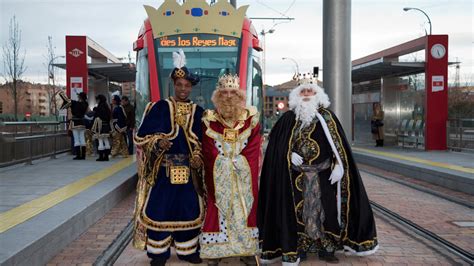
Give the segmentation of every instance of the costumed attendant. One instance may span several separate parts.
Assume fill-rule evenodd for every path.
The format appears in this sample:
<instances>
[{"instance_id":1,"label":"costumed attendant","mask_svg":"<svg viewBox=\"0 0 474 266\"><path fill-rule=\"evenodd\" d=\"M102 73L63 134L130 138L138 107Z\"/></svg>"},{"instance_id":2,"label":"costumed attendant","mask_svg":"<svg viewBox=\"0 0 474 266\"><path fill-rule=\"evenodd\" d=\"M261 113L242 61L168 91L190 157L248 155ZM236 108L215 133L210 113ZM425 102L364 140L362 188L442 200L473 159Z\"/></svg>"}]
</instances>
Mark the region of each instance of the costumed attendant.
<instances>
[{"instance_id":1,"label":"costumed attendant","mask_svg":"<svg viewBox=\"0 0 474 266\"><path fill-rule=\"evenodd\" d=\"M127 135L127 131L126 118L127 120L126 112L121 104L121 100L119 95L114 95L112 99L113 110L112 113L112 124L113 128L112 137L112 148L111 152L112 158L120 154L124 157L128 157L128 147L126 141Z\"/></svg>"},{"instance_id":2,"label":"costumed attendant","mask_svg":"<svg viewBox=\"0 0 474 266\"><path fill-rule=\"evenodd\" d=\"M93 155L94 147L94 143L92 128L94 123L94 119L95 113L92 111L90 111L85 114L84 119L86 131L85 130L86 150L86 154L87 156L91 156Z\"/></svg>"},{"instance_id":3,"label":"costumed attendant","mask_svg":"<svg viewBox=\"0 0 474 266\"><path fill-rule=\"evenodd\" d=\"M85 129L84 116L88 109L87 95L83 91L77 94L79 100L71 100L65 95L63 91L61 91L57 94L63 99L63 103L60 109L65 109L70 108L72 116L70 123L70 127L72 131L74 140L74 146L76 157L73 158L73 160L84 160L86 156L86 150Z\"/></svg>"},{"instance_id":4,"label":"costumed attendant","mask_svg":"<svg viewBox=\"0 0 474 266\"><path fill-rule=\"evenodd\" d=\"M205 211L203 201L196 191L194 185L199 177L202 165L201 142L202 133L201 124L203 109L188 99L193 86L199 82L199 77L194 75L185 67L185 54L181 49L178 53L173 53L174 69L171 74L174 85L174 96L157 102L148 104L144 113L144 118L135 137L135 143L137 147L139 180L137 186L137 195L134 215L135 219L134 235L133 242L135 247L147 251L147 255L151 258L151 265L164 265L170 256L170 246L174 246L179 259L192 263L201 263L199 256L199 235Z\"/></svg>"},{"instance_id":5,"label":"costumed attendant","mask_svg":"<svg viewBox=\"0 0 474 266\"><path fill-rule=\"evenodd\" d=\"M277 121L270 134L263 165L260 183L258 215L258 224L262 249L261 263L273 262L281 257L284 265L298 265L301 259L306 257L306 252L317 251L320 259L330 263L339 262L334 252L341 249L357 255L368 255L374 253L378 248L375 223L370 204L348 142L341 125L334 113L328 109L330 102L323 89L318 86L312 74L295 76L299 85L291 91L289 98L289 110Z\"/></svg>"},{"instance_id":6,"label":"costumed attendant","mask_svg":"<svg viewBox=\"0 0 474 266\"><path fill-rule=\"evenodd\" d=\"M110 127L111 117L111 112L109 107L105 96L101 94L95 97L98 104L93 110L95 116L94 120L94 124L92 128L92 132L94 133L94 138L98 140L98 148L99 158L96 159L96 161L109 161L110 148L111 148L109 139L111 131L111 125Z\"/></svg>"},{"instance_id":7,"label":"costumed attendant","mask_svg":"<svg viewBox=\"0 0 474 266\"><path fill-rule=\"evenodd\" d=\"M207 110L203 117L203 151L205 170L205 182L207 194L207 212L200 239L201 247L201 258L217 259L226 257L241 256L253 256L257 253L258 245L258 230L256 226L256 219L258 188L259 160L261 153L261 143L259 114L254 106L245 108L245 92L240 89L239 77L235 75L224 75L219 80L211 99L217 110Z\"/></svg>"},{"instance_id":8,"label":"costumed attendant","mask_svg":"<svg viewBox=\"0 0 474 266\"><path fill-rule=\"evenodd\" d=\"M384 145L384 131L383 126L384 112L381 107L381 103L374 103L373 106L373 115L371 121L371 126L372 136L376 141L376 147L383 147Z\"/></svg>"}]
</instances>

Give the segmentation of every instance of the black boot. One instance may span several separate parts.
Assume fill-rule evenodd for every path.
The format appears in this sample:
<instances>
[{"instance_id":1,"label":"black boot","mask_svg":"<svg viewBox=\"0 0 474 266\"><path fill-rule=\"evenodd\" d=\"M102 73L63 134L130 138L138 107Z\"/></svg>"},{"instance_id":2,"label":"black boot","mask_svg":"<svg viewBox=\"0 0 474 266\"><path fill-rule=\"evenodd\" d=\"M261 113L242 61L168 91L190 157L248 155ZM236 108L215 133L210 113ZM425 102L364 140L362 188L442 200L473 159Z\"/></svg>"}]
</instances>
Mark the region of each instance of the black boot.
<instances>
[{"instance_id":1,"label":"black boot","mask_svg":"<svg viewBox=\"0 0 474 266\"><path fill-rule=\"evenodd\" d=\"M80 147L81 151L81 160L85 160L86 156L86 147L84 146L82 146Z\"/></svg>"},{"instance_id":2,"label":"black boot","mask_svg":"<svg viewBox=\"0 0 474 266\"><path fill-rule=\"evenodd\" d=\"M150 262L150 265L153 266L165 266L166 264L166 259L157 258L153 258Z\"/></svg>"},{"instance_id":3,"label":"black boot","mask_svg":"<svg viewBox=\"0 0 474 266\"><path fill-rule=\"evenodd\" d=\"M95 160L98 161L104 161L104 150L100 150L98 151L99 155L99 158Z\"/></svg>"},{"instance_id":4,"label":"black boot","mask_svg":"<svg viewBox=\"0 0 474 266\"><path fill-rule=\"evenodd\" d=\"M384 145L384 141L382 138L380 141L380 147L383 147Z\"/></svg>"},{"instance_id":5,"label":"black boot","mask_svg":"<svg viewBox=\"0 0 474 266\"><path fill-rule=\"evenodd\" d=\"M375 147L380 147L380 140L376 140L376 144Z\"/></svg>"},{"instance_id":6,"label":"black boot","mask_svg":"<svg viewBox=\"0 0 474 266\"><path fill-rule=\"evenodd\" d=\"M329 252L324 250L320 250L318 253L319 259L322 260L326 261L328 263L337 263L339 262L338 258L334 255L334 252Z\"/></svg>"},{"instance_id":7,"label":"black boot","mask_svg":"<svg viewBox=\"0 0 474 266\"><path fill-rule=\"evenodd\" d=\"M198 256L200 255L195 254L194 255L188 256L187 256L184 258L179 258L181 259L192 264L198 264L202 263L202 259Z\"/></svg>"},{"instance_id":8,"label":"black boot","mask_svg":"<svg viewBox=\"0 0 474 266\"><path fill-rule=\"evenodd\" d=\"M74 148L76 156L76 157L73 158L73 160L80 160L82 158L81 153L81 147L79 146L75 146Z\"/></svg>"},{"instance_id":9,"label":"black boot","mask_svg":"<svg viewBox=\"0 0 474 266\"><path fill-rule=\"evenodd\" d=\"M105 149L104 152L104 161L109 161L109 155L111 150L109 149Z\"/></svg>"}]
</instances>

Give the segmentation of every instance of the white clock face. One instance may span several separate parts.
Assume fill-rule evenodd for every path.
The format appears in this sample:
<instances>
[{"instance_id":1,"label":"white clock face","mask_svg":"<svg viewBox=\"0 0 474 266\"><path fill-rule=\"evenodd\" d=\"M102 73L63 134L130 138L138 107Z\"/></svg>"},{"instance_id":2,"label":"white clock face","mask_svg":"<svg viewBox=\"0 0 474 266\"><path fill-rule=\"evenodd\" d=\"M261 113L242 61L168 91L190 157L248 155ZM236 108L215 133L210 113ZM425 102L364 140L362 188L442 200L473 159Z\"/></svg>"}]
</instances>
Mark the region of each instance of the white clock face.
<instances>
[{"instance_id":1,"label":"white clock face","mask_svg":"<svg viewBox=\"0 0 474 266\"><path fill-rule=\"evenodd\" d=\"M443 58L446 53L446 48L441 44L434 44L431 49L431 53L432 57L436 58L437 59Z\"/></svg>"}]
</instances>

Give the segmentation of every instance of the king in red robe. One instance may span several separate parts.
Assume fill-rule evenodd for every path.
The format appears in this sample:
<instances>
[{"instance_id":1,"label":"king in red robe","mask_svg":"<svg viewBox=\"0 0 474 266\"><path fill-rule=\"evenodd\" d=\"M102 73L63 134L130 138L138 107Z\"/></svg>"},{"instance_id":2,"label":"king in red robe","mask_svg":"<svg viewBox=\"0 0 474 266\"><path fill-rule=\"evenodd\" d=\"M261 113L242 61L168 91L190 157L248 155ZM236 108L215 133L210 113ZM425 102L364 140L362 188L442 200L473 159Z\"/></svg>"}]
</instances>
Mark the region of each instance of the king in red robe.
<instances>
[{"instance_id":1,"label":"king in red robe","mask_svg":"<svg viewBox=\"0 0 474 266\"><path fill-rule=\"evenodd\" d=\"M217 110L207 110L203 116L203 131L202 148L204 160L205 178L205 185L207 200L207 210L200 240L201 246L200 258L208 258L212 259L236 256L253 256L257 253L258 245L258 230L256 222L256 214L258 202L258 186L259 164L261 156L261 141L259 115L255 107L244 107L245 95L243 91L239 89L239 77L231 75L224 75L219 81L212 98Z\"/></svg>"}]
</instances>

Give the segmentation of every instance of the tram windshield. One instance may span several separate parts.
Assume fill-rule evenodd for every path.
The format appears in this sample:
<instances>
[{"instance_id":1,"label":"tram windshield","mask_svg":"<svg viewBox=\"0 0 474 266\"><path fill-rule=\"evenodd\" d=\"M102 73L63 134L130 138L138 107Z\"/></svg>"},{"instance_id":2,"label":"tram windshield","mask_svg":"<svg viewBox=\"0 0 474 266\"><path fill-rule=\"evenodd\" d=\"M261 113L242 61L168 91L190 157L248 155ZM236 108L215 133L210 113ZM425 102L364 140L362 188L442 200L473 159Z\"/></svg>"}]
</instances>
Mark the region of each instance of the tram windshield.
<instances>
[{"instance_id":1,"label":"tram windshield","mask_svg":"<svg viewBox=\"0 0 474 266\"><path fill-rule=\"evenodd\" d=\"M212 109L213 105L210 99L215 88L218 78L224 74L235 74L237 69L238 53L238 46L232 47L180 47L184 52L186 56L186 67L194 73L200 76L200 83L193 87L190 97L190 99L205 109ZM157 55L158 74L160 82L160 94L163 99L168 97L174 95L174 90L172 81L169 75L174 68L173 64L172 53L177 51L179 47L161 47L155 43L157 47Z\"/></svg>"}]
</instances>

